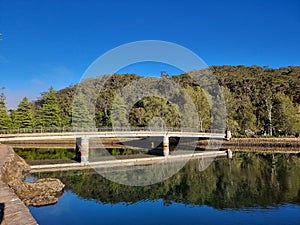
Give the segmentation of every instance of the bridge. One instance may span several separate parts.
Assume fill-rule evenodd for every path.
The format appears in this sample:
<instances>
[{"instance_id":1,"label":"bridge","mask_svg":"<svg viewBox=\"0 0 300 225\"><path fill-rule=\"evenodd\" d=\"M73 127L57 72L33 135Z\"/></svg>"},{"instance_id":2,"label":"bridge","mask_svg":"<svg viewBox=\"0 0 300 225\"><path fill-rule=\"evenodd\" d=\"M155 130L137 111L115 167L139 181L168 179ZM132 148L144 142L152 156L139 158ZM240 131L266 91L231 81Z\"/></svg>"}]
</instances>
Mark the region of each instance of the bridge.
<instances>
[{"instance_id":1,"label":"bridge","mask_svg":"<svg viewBox=\"0 0 300 225\"><path fill-rule=\"evenodd\" d=\"M189 137L211 139L224 139L228 140L232 137L230 131L208 130L201 132L190 129L176 129L156 130L148 128L131 128L130 129L119 128L52 128L48 129L42 128L40 129L28 129L20 130L22 129L7 131L0 131L0 143L8 143L12 141L28 141L41 140L45 141L50 140L76 139L76 151L79 153L81 162L85 163L88 162L89 150L89 139L94 138L134 138L157 137L162 137L163 149L163 156L169 156L169 137Z\"/></svg>"}]
</instances>

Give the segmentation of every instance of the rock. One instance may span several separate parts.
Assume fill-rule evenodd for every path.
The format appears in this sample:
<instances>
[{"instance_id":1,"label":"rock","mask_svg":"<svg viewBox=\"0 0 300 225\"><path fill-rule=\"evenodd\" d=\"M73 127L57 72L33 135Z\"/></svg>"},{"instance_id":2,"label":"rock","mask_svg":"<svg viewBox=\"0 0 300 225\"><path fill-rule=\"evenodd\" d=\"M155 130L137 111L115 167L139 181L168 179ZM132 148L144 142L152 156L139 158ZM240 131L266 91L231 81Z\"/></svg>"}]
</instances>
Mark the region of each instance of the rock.
<instances>
[{"instance_id":1,"label":"rock","mask_svg":"<svg viewBox=\"0 0 300 225\"><path fill-rule=\"evenodd\" d=\"M3 173L2 171L3 176L2 178L4 182L8 184L12 183L17 180L24 180L24 179L30 171L30 166L26 163L24 159L21 158L21 157L14 153L12 149L10 149L12 152L12 156L9 161L5 164L3 168L2 167Z\"/></svg>"},{"instance_id":2,"label":"rock","mask_svg":"<svg viewBox=\"0 0 300 225\"><path fill-rule=\"evenodd\" d=\"M28 182L24 184L32 191L38 191L42 193L48 193L53 195L54 194L61 192L65 186L59 179L53 178L42 178L44 179L40 179L34 182Z\"/></svg>"},{"instance_id":3,"label":"rock","mask_svg":"<svg viewBox=\"0 0 300 225\"><path fill-rule=\"evenodd\" d=\"M47 205L54 204L58 201L58 197L62 195L64 186L65 186L60 180L52 178L44 178L34 182L19 183L19 182L14 184L13 187L16 193L24 203L28 206L30 205L37 206Z\"/></svg>"},{"instance_id":4,"label":"rock","mask_svg":"<svg viewBox=\"0 0 300 225\"><path fill-rule=\"evenodd\" d=\"M54 204L58 201L58 197L62 195L64 186L65 186L60 180L52 178L43 178L45 179L40 179L36 182L32 182L24 183L25 187L26 190L23 189L18 191L18 195L24 202L27 206L31 205L36 206L40 206Z\"/></svg>"},{"instance_id":5,"label":"rock","mask_svg":"<svg viewBox=\"0 0 300 225\"><path fill-rule=\"evenodd\" d=\"M23 199L23 201L25 204L25 205L29 206L33 206L38 207L48 205L56 204L58 200L58 198L53 196L37 196L31 199Z\"/></svg>"},{"instance_id":6,"label":"rock","mask_svg":"<svg viewBox=\"0 0 300 225\"><path fill-rule=\"evenodd\" d=\"M59 179L49 178L40 179L34 182L23 182L23 181L30 171L30 166L20 157L11 149L11 155L10 160L6 163L2 169L1 174L2 174L1 179L11 187L19 197L27 206L31 205L36 206L41 206L45 205L54 204L58 201L58 197L62 195L64 186L65 186Z\"/></svg>"}]
</instances>

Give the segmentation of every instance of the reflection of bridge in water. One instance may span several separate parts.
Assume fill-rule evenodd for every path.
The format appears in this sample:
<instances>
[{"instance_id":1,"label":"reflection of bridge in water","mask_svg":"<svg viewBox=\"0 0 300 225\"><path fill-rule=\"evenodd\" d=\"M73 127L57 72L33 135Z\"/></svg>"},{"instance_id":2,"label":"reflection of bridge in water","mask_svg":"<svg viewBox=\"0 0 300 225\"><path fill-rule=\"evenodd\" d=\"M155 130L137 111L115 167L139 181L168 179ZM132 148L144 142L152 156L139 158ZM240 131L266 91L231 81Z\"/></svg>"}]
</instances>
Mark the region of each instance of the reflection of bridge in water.
<instances>
[{"instance_id":1,"label":"reflection of bridge in water","mask_svg":"<svg viewBox=\"0 0 300 225\"><path fill-rule=\"evenodd\" d=\"M172 137L179 138L183 137L192 138L215 139L225 139L229 140L231 135L229 131L225 132L216 130L211 130L204 132L199 132L191 130L176 130L172 129L166 130L153 130L140 128L133 130L119 130L103 129L99 128L95 129L73 129L72 131L53 128L50 133L47 129L42 130L45 132L36 133L30 132L21 133L13 132L4 134L0 134L0 143L7 143L15 141L48 141L59 140L76 139L76 147L78 154L79 152L81 162L85 163L89 161L89 143L91 138L137 138L158 137L162 137L163 149L163 156L169 156L169 138Z\"/></svg>"},{"instance_id":2,"label":"reflection of bridge in water","mask_svg":"<svg viewBox=\"0 0 300 225\"><path fill-rule=\"evenodd\" d=\"M94 162L80 163L69 163L55 164L35 165L31 165L31 173L42 172L66 171L70 170L74 170L97 169L104 169L109 171L114 172L122 170L124 171L137 170L139 166L146 166L144 165L153 166L157 166L180 163L180 161L186 161L190 159L199 159L199 171L204 171L216 158L223 157L232 157L232 152L228 149L229 150L216 151L212 151L189 154L177 155L171 155L166 158L165 156L160 156L141 158L119 159L113 159L101 161Z\"/></svg>"}]
</instances>

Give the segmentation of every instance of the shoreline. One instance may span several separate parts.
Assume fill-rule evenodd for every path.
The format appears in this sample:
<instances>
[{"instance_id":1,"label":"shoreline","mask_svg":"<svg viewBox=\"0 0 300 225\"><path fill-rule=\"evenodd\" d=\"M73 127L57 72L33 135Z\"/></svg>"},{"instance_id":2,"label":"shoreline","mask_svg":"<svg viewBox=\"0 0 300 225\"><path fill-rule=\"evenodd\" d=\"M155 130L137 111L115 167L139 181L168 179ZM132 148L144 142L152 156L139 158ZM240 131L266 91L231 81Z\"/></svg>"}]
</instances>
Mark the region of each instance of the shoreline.
<instances>
[{"instance_id":1,"label":"shoreline","mask_svg":"<svg viewBox=\"0 0 300 225\"><path fill-rule=\"evenodd\" d=\"M38 224L34 217L31 214L28 208L15 192L8 184L8 180L10 179L10 172L18 169L21 174L25 168L22 169L23 165L19 162L16 155L11 147L3 145L0 145L0 207L1 205L0 212L0 225L19 225L21 224L36 225Z\"/></svg>"},{"instance_id":2,"label":"shoreline","mask_svg":"<svg viewBox=\"0 0 300 225\"><path fill-rule=\"evenodd\" d=\"M300 138L232 138L231 140L227 142L224 142L226 147L226 145L245 146L250 146L248 147L254 146L259 147L257 146L264 147L300 147Z\"/></svg>"},{"instance_id":3,"label":"shoreline","mask_svg":"<svg viewBox=\"0 0 300 225\"><path fill-rule=\"evenodd\" d=\"M209 144L209 145L214 146L218 146L222 145L222 148L245 147L249 147L270 148L299 148L300 150L300 138L231 138L229 141L225 140L199 140L198 143L199 147L205 146Z\"/></svg>"}]
</instances>

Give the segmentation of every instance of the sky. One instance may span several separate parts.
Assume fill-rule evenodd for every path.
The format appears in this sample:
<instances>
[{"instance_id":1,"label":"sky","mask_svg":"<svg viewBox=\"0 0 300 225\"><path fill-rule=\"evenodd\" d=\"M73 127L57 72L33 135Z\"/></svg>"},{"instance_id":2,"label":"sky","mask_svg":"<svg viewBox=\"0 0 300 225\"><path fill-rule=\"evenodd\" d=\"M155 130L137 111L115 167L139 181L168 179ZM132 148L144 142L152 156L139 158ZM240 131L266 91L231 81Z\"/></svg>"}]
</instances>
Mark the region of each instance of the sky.
<instances>
[{"instance_id":1,"label":"sky","mask_svg":"<svg viewBox=\"0 0 300 225\"><path fill-rule=\"evenodd\" d=\"M5 93L8 108L15 108L19 101L26 96L33 100L52 86L57 90L79 82L87 68L100 56L117 46L131 42L145 40L161 40L175 43L189 49L203 59L207 65L252 65L267 66L275 68L293 65L300 66L300 0L246 0L209 0L205 1L197 0L174 1L160 0L58 0L0 0L0 31L2 35L0 43L0 85L6 87ZM135 72L142 75L158 75L161 70L167 70L171 73L177 73L176 69L165 67L160 63L144 66L130 66L120 72Z\"/></svg>"}]
</instances>

